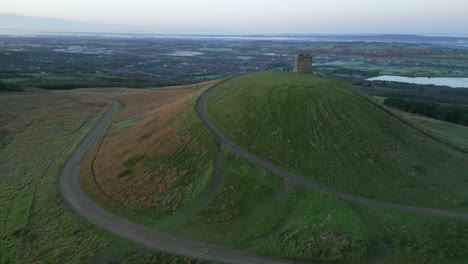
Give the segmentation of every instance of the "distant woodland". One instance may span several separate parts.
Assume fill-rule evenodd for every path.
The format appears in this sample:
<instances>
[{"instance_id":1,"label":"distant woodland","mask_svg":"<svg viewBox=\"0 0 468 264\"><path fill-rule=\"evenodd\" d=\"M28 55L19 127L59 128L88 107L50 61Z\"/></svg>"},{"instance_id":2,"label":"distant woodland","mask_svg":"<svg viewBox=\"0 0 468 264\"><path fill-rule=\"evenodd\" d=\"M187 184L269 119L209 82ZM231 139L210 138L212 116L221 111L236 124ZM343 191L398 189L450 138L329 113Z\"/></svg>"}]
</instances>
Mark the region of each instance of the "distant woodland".
<instances>
[{"instance_id":1,"label":"distant woodland","mask_svg":"<svg viewBox=\"0 0 468 264\"><path fill-rule=\"evenodd\" d=\"M468 89L464 88L455 88L431 85L421 85L405 83L381 81L369 81L355 78L350 80L352 84L359 87L371 96L379 96L386 97L384 104L388 106L409 112L445 121L468 126Z\"/></svg>"}]
</instances>

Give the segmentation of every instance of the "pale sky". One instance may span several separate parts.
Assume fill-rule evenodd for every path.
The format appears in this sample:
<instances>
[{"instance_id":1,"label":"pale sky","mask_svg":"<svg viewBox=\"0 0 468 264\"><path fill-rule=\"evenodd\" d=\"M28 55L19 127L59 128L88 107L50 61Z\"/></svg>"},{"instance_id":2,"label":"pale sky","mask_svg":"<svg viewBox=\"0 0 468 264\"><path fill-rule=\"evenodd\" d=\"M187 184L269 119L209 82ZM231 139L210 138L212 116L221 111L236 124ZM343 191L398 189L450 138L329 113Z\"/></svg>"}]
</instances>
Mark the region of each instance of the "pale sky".
<instances>
[{"instance_id":1,"label":"pale sky","mask_svg":"<svg viewBox=\"0 0 468 264\"><path fill-rule=\"evenodd\" d=\"M200 31L224 31L252 33L346 33L350 34L361 33L443 34L461 34L468 35L468 0L303 0L174 0L169 1L155 0L0 0L0 13L13 13L34 16L63 18L87 22L138 25L150 25Z\"/></svg>"}]
</instances>

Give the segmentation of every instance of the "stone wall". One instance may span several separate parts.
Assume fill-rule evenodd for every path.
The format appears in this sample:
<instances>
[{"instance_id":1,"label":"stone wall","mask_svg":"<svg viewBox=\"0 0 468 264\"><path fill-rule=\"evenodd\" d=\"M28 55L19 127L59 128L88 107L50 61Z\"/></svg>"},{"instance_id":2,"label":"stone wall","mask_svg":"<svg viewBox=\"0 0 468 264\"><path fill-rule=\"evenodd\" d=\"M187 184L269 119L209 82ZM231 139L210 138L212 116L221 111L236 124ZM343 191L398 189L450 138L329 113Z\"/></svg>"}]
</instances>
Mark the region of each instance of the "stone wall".
<instances>
[{"instance_id":1,"label":"stone wall","mask_svg":"<svg viewBox=\"0 0 468 264\"><path fill-rule=\"evenodd\" d=\"M293 71L297 73L312 73L312 63L313 57L309 54L296 54L294 57L294 69Z\"/></svg>"}]
</instances>

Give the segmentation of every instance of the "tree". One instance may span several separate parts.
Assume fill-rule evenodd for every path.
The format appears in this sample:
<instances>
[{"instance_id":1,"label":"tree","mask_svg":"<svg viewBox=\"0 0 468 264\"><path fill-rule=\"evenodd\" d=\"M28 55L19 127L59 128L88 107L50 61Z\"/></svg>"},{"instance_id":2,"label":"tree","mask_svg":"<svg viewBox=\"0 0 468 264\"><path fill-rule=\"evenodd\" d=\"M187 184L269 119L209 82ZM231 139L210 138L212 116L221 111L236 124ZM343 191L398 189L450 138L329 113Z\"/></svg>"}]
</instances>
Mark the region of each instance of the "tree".
<instances>
[{"instance_id":1,"label":"tree","mask_svg":"<svg viewBox=\"0 0 468 264\"><path fill-rule=\"evenodd\" d=\"M1 80L0 81L0 92L13 91L23 91L23 90L20 86L13 84L7 83Z\"/></svg>"}]
</instances>

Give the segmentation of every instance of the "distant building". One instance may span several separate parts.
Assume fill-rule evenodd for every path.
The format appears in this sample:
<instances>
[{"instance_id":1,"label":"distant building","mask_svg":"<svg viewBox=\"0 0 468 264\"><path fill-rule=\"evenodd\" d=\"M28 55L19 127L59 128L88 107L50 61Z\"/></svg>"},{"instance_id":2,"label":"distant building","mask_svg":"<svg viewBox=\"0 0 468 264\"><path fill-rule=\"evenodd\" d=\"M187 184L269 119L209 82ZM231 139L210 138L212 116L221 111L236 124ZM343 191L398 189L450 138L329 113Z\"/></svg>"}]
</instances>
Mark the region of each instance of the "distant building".
<instances>
[{"instance_id":1,"label":"distant building","mask_svg":"<svg viewBox=\"0 0 468 264\"><path fill-rule=\"evenodd\" d=\"M312 73L312 66L313 56L309 54L296 54L294 57L294 67L293 71L296 73Z\"/></svg>"}]
</instances>

